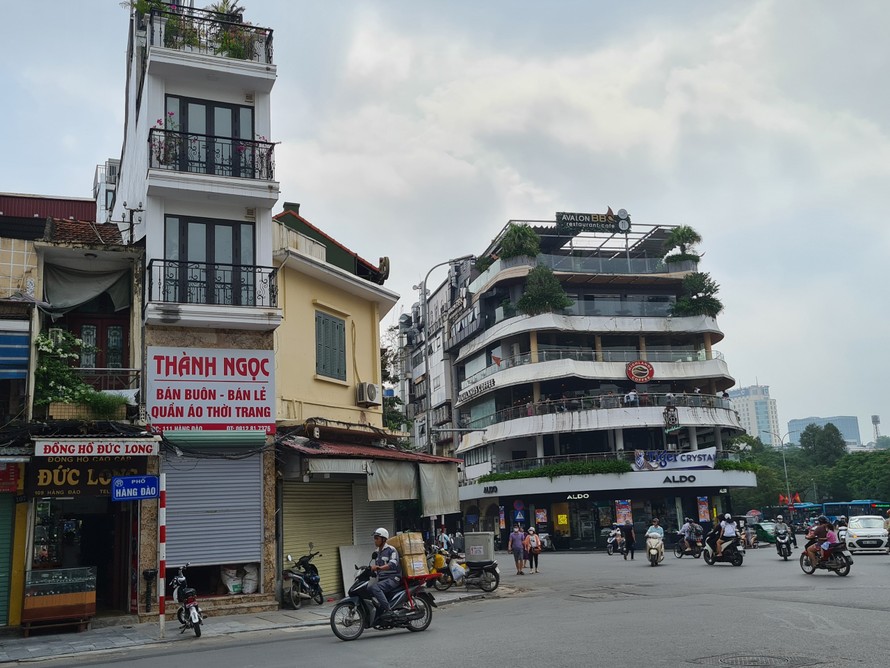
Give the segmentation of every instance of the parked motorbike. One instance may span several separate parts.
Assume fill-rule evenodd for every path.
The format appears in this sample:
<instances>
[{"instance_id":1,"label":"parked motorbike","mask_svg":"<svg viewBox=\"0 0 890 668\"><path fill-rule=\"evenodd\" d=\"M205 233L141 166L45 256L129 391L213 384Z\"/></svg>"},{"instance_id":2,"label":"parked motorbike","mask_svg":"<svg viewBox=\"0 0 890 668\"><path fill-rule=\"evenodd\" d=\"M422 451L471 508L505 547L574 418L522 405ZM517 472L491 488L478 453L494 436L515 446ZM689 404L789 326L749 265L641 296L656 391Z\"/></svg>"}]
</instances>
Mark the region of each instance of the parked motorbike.
<instances>
[{"instance_id":1,"label":"parked motorbike","mask_svg":"<svg viewBox=\"0 0 890 668\"><path fill-rule=\"evenodd\" d=\"M646 540L647 556L651 566L655 567L664 559L663 539L658 534L652 533L646 534Z\"/></svg>"},{"instance_id":2,"label":"parked motorbike","mask_svg":"<svg viewBox=\"0 0 890 668\"><path fill-rule=\"evenodd\" d=\"M387 594L394 616L382 620L377 602L370 590L372 572L369 565L362 567L356 566L356 577L346 596L335 605L331 612L330 623L333 632L340 639L346 641L358 639L366 628L385 630L396 628L405 628L413 632L426 631L432 620L432 608L437 607L434 598L427 588L427 581L436 579L437 574L413 576L402 576L403 587Z\"/></svg>"},{"instance_id":3,"label":"parked motorbike","mask_svg":"<svg viewBox=\"0 0 890 668\"><path fill-rule=\"evenodd\" d=\"M193 629L196 637L200 637L202 630L202 622L205 616L201 611L197 601L197 594L196 590L187 586L185 571L190 563L186 564L178 569L178 574L171 579L170 584L173 590L173 600L180 605L177 611L177 618L181 625L180 634L189 629Z\"/></svg>"},{"instance_id":4,"label":"parked motorbike","mask_svg":"<svg viewBox=\"0 0 890 668\"><path fill-rule=\"evenodd\" d=\"M321 552L312 552L314 544L309 542L309 554L301 556L295 563L290 553L285 557L293 565L283 573L283 580L291 582L287 594L293 608L297 610L301 607L303 600L311 599L319 606L325 601L320 583L320 577L317 567L311 563L314 557L321 556Z\"/></svg>"},{"instance_id":5,"label":"parked motorbike","mask_svg":"<svg viewBox=\"0 0 890 668\"><path fill-rule=\"evenodd\" d=\"M845 543L838 543L831 545L826 554L814 564L811 561L809 556L806 552L806 548L817 542L815 538L811 538L807 543L800 557L800 566L804 573L809 574L813 574L816 570L821 569L832 571L839 576L845 576L849 574L853 561L851 553L847 550Z\"/></svg>"},{"instance_id":6,"label":"parked motorbike","mask_svg":"<svg viewBox=\"0 0 890 668\"><path fill-rule=\"evenodd\" d=\"M740 566L744 563L745 547L738 537L731 543L724 546L720 556L717 555L716 548L716 544L718 536L718 532L712 531L705 540L703 551L703 555L705 562L709 565L713 565L716 563L730 563L734 566Z\"/></svg>"},{"instance_id":7,"label":"parked motorbike","mask_svg":"<svg viewBox=\"0 0 890 668\"><path fill-rule=\"evenodd\" d=\"M489 593L495 591L499 585L500 573L497 560L459 563L459 556L457 552L438 548L438 554L435 558L435 572L438 576L433 581L433 586L440 591L445 591L454 585L477 586L484 591ZM439 556L444 557L444 564L440 561Z\"/></svg>"},{"instance_id":8,"label":"parked motorbike","mask_svg":"<svg viewBox=\"0 0 890 668\"><path fill-rule=\"evenodd\" d=\"M620 533L608 536L606 550L608 555L611 555L615 553L623 553L623 539Z\"/></svg>"},{"instance_id":9,"label":"parked motorbike","mask_svg":"<svg viewBox=\"0 0 890 668\"><path fill-rule=\"evenodd\" d=\"M781 530L776 532L776 549L778 554L786 561L787 561L792 551L791 538L787 530Z\"/></svg>"},{"instance_id":10,"label":"parked motorbike","mask_svg":"<svg viewBox=\"0 0 890 668\"><path fill-rule=\"evenodd\" d=\"M690 555L697 559L701 557L702 551L702 541L700 537L697 537L693 540L691 548L689 545L684 534L678 532L677 537L677 542L674 548L674 557L681 558L686 555Z\"/></svg>"}]
</instances>

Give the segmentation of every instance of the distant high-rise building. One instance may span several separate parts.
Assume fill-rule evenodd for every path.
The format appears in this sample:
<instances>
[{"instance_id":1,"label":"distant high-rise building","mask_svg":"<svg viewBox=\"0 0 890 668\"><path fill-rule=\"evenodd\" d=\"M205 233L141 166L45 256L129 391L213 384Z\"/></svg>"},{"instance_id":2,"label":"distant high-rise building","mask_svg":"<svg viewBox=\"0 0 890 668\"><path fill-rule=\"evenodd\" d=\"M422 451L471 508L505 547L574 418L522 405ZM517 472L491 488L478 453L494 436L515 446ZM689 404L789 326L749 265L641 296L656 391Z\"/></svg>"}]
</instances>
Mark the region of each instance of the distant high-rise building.
<instances>
[{"instance_id":1,"label":"distant high-rise building","mask_svg":"<svg viewBox=\"0 0 890 668\"><path fill-rule=\"evenodd\" d=\"M858 420L856 416L836 416L832 417L810 417L799 419L793 419L788 422L789 440L790 443L799 443L801 434L807 426L812 424L821 427L823 427L830 423L835 425L841 433L847 445L857 446L861 445L861 441Z\"/></svg>"},{"instance_id":2,"label":"distant high-rise building","mask_svg":"<svg viewBox=\"0 0 890 668\"><path fill-rule=\"evenodd\" d=\"M775 446L780 445L780 436L776 400L769 397L769 386L755 385L753 386L743 387L728 391L734 409L738 412L741 425L750 436L759 437L764 444Z\"/></svg>"}]
</instances>

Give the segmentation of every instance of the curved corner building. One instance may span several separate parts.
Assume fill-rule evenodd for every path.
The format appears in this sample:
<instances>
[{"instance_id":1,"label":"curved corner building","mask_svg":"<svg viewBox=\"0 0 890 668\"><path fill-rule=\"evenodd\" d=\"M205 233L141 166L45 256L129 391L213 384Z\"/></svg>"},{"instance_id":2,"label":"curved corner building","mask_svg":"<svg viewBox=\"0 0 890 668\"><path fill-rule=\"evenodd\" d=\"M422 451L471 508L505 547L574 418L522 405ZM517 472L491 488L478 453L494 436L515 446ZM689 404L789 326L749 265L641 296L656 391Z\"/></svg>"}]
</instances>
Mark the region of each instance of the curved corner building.
<instances>
[{"instance_id":1,"label":"curved corner building","mask_svg":"<svg viewBox=\"0 0 890 668\"><path fill-rule=\"evenodd\" d=\"M603 215L578 214L596 222L567 225L534 221L530 225L540 238L540 255L499 259L467 285L465 309L452 318L445 346L454 364L454 413L463 431L455 453L466 462L459 496L466 530L509 531L515 522L551 533L558 548L593 547L613 522L632 518L638 533L657 515L667 529L678 527L687 515L705 524L727 509L729 488L756 486L754 473L719 468L731 456L723 447L729 437L743 432L737 414L723 393L735 383L717 346L724 337L714 316L672 317L672 306L682 295L684 276L698 269L695 261L664 262L664 243L673 227L636 224L625 234ZM573 303L567 310L531 316L519 314L515 306L524 292L528 274L537 264L549 267ZM488 473L536 472L537 477L482 479ZM482 257L499 257L506 226ZM629 463L633 472L611 473L617 460Z\"/></svg>"}]
</instances>

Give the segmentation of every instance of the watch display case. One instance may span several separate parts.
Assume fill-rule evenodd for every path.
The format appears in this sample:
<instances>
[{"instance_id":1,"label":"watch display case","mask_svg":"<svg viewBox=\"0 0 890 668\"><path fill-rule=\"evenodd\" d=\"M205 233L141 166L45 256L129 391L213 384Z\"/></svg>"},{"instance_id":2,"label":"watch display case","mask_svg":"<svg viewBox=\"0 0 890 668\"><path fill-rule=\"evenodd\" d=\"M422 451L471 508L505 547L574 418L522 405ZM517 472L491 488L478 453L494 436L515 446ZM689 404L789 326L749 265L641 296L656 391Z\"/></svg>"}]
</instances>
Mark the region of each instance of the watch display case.
<instances>
[{"instance_id":1,"label":"watch display case","mask_svg":"<svg viewBox=\"0 0 890 668\"><path fill-rule=\"evenodd\" d=\"M86 624L91 617L95 615L96 605L96 567L80 567L78 568L32 570L26 574L25 591L22 616L22 623L28 626L32 622L71 620Z\"/></svg>"}]
</instances>

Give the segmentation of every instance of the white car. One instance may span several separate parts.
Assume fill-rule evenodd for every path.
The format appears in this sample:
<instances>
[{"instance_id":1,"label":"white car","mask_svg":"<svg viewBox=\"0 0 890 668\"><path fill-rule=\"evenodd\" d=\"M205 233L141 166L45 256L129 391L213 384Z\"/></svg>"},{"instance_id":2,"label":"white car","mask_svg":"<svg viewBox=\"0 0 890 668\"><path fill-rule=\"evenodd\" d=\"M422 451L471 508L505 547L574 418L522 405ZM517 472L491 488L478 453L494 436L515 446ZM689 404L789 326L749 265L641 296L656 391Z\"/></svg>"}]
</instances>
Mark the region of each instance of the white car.
<instances>
[{"instance_id":1,"label":"white car","mask_svg":"<svg viewBox=\"0 0 890 668\"><path fill-rule=\"evenodd\" d=\"M884 527L883 517L877 516L864 515L851 517L848 522L848 528L846 538L847 547L850 552L865 552L886 554L890 551L888 541L888 532Z\"/></svg>"}]
</instances>

